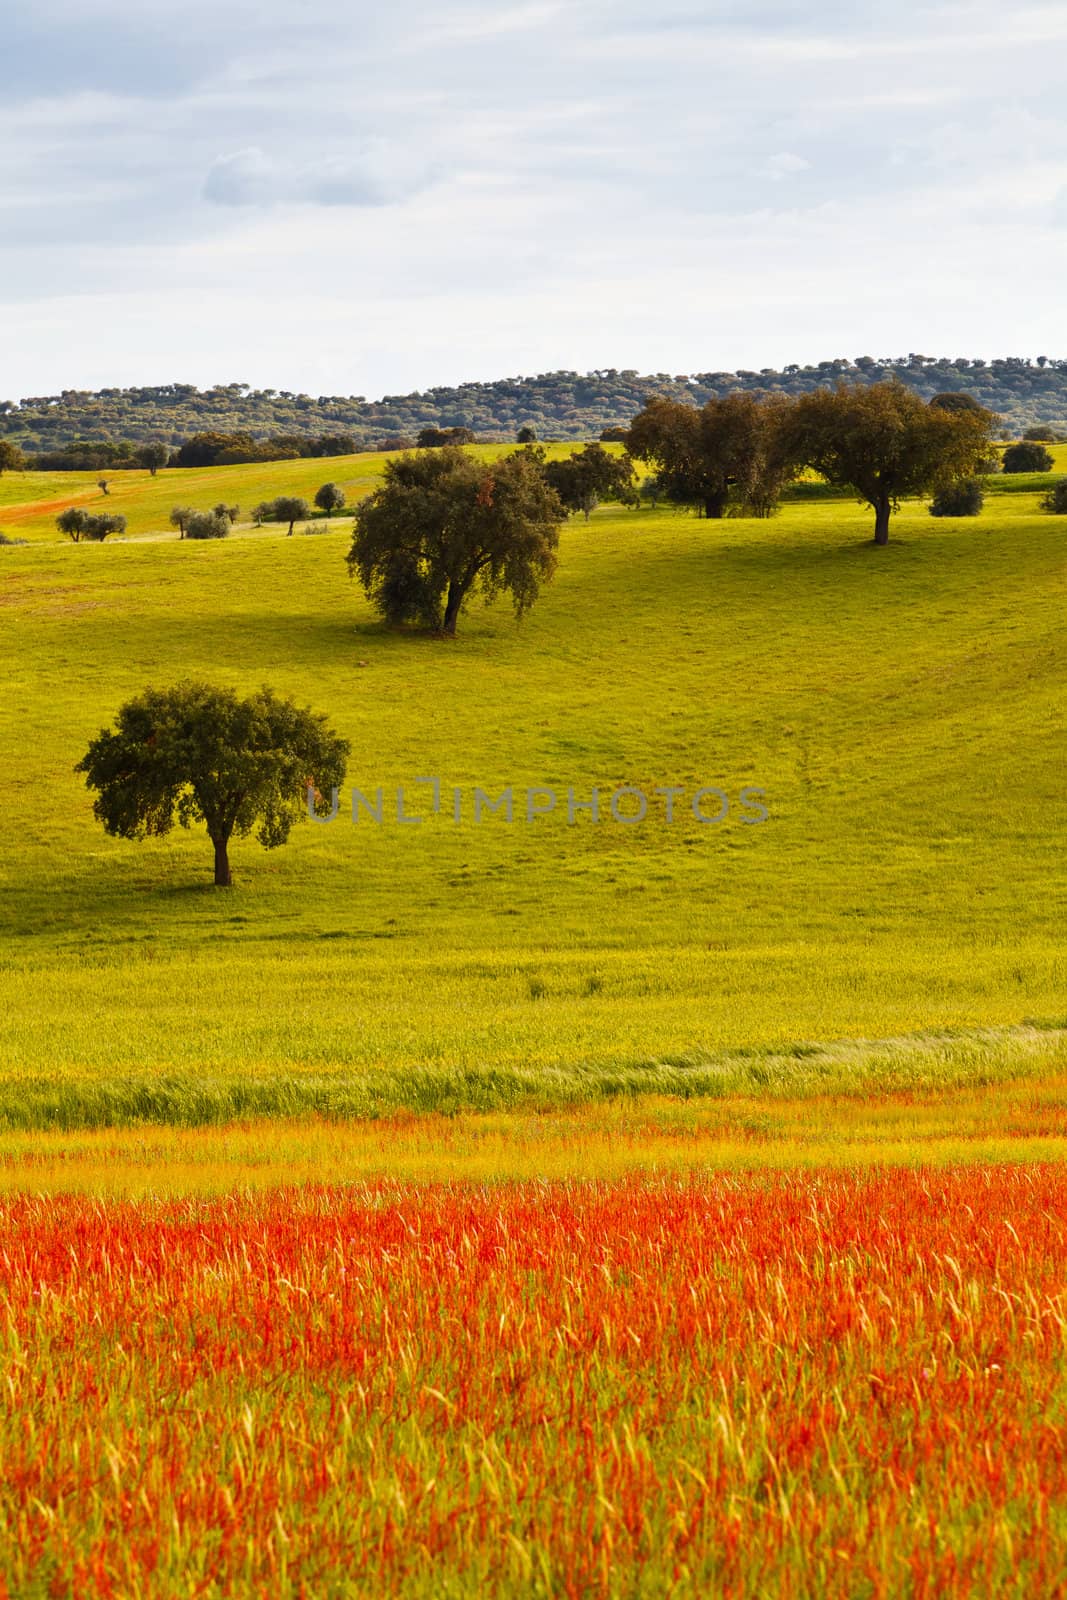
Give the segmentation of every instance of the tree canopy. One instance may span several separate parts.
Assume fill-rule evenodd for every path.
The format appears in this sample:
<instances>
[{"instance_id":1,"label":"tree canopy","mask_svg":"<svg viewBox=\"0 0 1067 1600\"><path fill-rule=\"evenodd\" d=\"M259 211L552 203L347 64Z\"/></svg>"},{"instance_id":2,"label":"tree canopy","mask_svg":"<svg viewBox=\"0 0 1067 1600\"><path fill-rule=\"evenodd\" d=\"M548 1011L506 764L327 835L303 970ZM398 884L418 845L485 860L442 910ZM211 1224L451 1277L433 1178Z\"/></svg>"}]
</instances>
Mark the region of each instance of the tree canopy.
<instances>
[{"instance_id":1,"label":"tree canopy","mask_svg":"<svg viewBox=\"0 0 1067 1600\"><path fill-rule=\"evenodd\" d=\"M1031 441L1021 441L1011 445L1004 451L1002 461L1003 470L1008 473L1041 472L1051 471L1054 465L1054 459L1051 453L1043 443Z\"/></svg>"},{"instance_id":2,"label":"tree canopy","mask_svg":"<svg viewBox=\"0 0 1067 1600\"><path fill-rule=\"evenodd\" d=\"M494 463L480 462L452 446L388 461L383 485L357 508L353 542L346 561L351 575L358 576L374 606L389 623L417 622L451 637L461 611L470 594L477 589L490 601L504 591L511 595L517 617L523 615L554 572L563 505L544 477L537 453L524 448Z\"/></svg>"},{"instance_id":3,"label":"tree canopy","mask_svg":"<svg viewBox=\"0 0 1067 1600\"><path fill-rule=\"evenodd\" d=\"M990 454L995 417L981 410L952 410L924 403L913 391L894 381L867 387L841 383L834 390L817 390L794 401L783 418L783 448L794 461L817 470L833 485L853 488L875 511L875 544L888 543L890 515L904 496L928 494L961 477L978 472Z\"/></svg>"},{"instance_id":4,"label":"tree canopy","mask_svg":"<svg viewBox=\"0 0 1067 1600\"><path fill-rule=\"evenodd\" d=\"M792 466L781 446L780 418L788 402L740 393L708 401L701 409L666 398L654 399L635 417L628 432L629 453L656 466L661 487L668 497L683 504L699 504L707 517L721 518L730 507L755 515L766 515L774 507Z\"/></svg>"},{"instance_id":5,"label":"tree canopy","mask_svg":"<svg viewBox=\"0 0 1067 1600\"><path fill-rule=\"evenodd\" d=\"M315 505L324 512L328 518L345 506L346 497L344 492L339 485L333 482L328 482L319 487L314 497Z\"/></svg>"},{"instance_id":6,"label":"tree canopy","mask_svg":"<svg viewBox=\"0 0 1067 1600\"><path fill-rule=\"evenodd\" d=\"M611 454L599 443L591 443L582 450L562 459L544 462L543 469L546 480L556 493L568 513L583 512L587 518L600 501L621 501L627 504L639 504L639 497L634 486L634 466L629 454Z\"/></svg>"},{"instance_id":7,"label":"tree canopy","mask_svg":"<svg viewBox=\"0 0 1067 1600\"><path fill-rule=\"evenodd\" d=\"M186 680L169 689L147 689L121 707L114 730L102 729L75 770L85 774L87 786L96 791L93 812L109 834L131 839L168 835L177 821L183 828L202 821L214 846L214 883L228 887L232 881L228 850L232 836L243 837L254 829L261 844L268 849L282 845L307 805L307 788L316 790L315 811L327 811L323 794L343 783L350 744L327 727L326 718L277 695L267 686L243 700L232 690Z\"/></svg>"}]
</instances>

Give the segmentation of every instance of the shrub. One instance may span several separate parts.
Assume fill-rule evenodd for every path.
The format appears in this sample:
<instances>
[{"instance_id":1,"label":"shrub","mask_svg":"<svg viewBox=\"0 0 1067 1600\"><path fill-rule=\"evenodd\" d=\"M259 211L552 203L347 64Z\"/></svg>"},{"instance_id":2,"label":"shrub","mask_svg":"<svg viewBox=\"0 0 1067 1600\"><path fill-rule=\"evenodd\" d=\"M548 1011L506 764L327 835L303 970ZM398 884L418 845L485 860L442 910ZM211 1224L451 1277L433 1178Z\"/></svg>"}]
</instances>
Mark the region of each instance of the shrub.
<instances>
[{"instance_id":1,"label":"shrub","mask_svg":"<svg viewBox=\"0 0 1067 1600\"><path fill-rule=\"evenodd\" d=\"M187 539L202 540L224 538L231 532L231 525L229 517L216 511L209 512L194 512L188 519L185 536Z\"/></svg>"},{"instance_id":2,"label":"shrub","mask_svg":"<svg viewBox=\"0 0 1067 1600\"><path fill-rule=\"evenodd\" d=\"M1063 478L1054 484L1040 502L1041 508L1049 513L1067 515L1067 478Z\"/></svg>"},{"instance_id":3,"label":"shrub","mask_svg":"<svg viewBox=\"0 0 1067 1600\"><path fill-rule=\"evenodd\" d=\"M985 501L981 483L975 478L965 478L954 481L936 492L929 508L931 515L937 517L955 517L976 516L981 513Z\"/></svg>"},{"instance_id":4,"label":"shrub","mask_svg":"<svg viewBox=\"0 0 1067 1600\"><path fill-rule=\"evenodd\" d=\"M23 539L11 538L2 531L0 531L0 547L13 547L27 544L28 541Z\"/></svg>"},{"instance_id":5,"label":"shrub","mask_svg":"<svg viewBox=\"0 0 1067 1600\"><path fill-rule=\"evenodd\" d=\"M1003 454L1003 470L1007 473L1047 472L1053 468L1054 458L1044 445L1035 441L1021 441L1008 447Z\"/></svg>"}]
</instances>

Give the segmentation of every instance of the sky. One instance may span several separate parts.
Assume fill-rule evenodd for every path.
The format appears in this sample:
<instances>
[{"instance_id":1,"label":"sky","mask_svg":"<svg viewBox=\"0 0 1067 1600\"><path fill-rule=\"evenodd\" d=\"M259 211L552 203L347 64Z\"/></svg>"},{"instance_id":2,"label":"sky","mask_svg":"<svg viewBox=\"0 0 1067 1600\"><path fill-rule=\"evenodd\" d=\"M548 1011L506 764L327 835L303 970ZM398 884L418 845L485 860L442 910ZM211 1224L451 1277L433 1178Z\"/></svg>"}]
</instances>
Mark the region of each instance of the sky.
<instances>
[{"instance_id":1,"label":"sky","mask_svg":"<svg viewBox=\"0 0 1067 1600\"><path fill-rule=\"evenodd\" d=\"M0 400L116 385L225 382L372 398L454 383L565 369L690 373L864 355L1067 356L1067 100L1062 89L1067 5L1026 4L731 0L407 0L402 7L345 0L34 0L6 16L0 64Z\"/></svg>"}]
</instances>

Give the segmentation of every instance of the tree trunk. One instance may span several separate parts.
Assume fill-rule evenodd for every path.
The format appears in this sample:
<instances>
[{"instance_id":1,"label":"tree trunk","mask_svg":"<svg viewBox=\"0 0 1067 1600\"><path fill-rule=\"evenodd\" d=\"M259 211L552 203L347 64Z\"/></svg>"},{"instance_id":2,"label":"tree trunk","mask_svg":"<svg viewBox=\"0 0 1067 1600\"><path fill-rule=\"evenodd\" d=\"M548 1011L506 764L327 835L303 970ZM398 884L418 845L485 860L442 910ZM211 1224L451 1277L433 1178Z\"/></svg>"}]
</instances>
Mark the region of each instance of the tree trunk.
<instances>
[{"instance_id":1,"label":"tree trunk","mask_svg":"<svg viewBox=\"0 0 1067 1600\"><path fill-rule=\"evenodd\" d=\"M874 542L876 546L883 546L889 543L889 529L891 510L890 502L888 497L881 497L875 503L876 518Z\"/></svg>"},{"instance_id":2,"label":"tree trunk","mask_svg":"<svg viewBox=\"0 0 1067 1600\"><path fill-rule=\"evenodd\" d=\"M232 887L231 871L228 856L228 840L218 841L217 839L214 843L215 861L215 869L214 884L218 887Z\"/></svg>"},{"instance_id":3,"label":"tree trunk","mask_svg":"<svg viewBox=\"0 0 1067 1600\"><path fill-rule=\"evenodd\" d=\"M442 628L442 633L447 636L455 637L457 621L464 594L454 581L449 586Z\"/></svg>"},{"instance_id":4,"label":"tree trunk","mask_svg":"<svg viewBox=\"0 0 1067 1600\"><path fill-rule=\"evenodd\" d=\"M287 537L293 535L294 522L291 521L289 525L288 530Z\"/></svg>"},{"instance_id":5,"label":"tree trunk","mask_svg":"<svg viewBox=\"0 0 1067 1600\"><path fill-rule=\"evenodd\" d=\"M721 519L724 515L727 499L726 492L705 497L704 507L706 518Z\"/></svg>"}]
</instances>

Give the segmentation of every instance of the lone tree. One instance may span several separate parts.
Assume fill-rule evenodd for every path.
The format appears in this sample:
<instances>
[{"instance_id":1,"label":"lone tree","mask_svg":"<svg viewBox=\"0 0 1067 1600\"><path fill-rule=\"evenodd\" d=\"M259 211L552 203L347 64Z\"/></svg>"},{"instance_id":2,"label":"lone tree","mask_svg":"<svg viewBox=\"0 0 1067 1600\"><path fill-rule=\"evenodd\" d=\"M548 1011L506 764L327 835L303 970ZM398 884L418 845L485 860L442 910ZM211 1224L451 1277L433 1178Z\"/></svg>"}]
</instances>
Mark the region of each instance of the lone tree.
<instances>
[{"instance_id":1,"label":"lone tree","mask_svg":"<svg viewBox=\"0 0 1067 1600\"><path fill-rule=\"evenodd\" d=\"M25 458L21 449L8 439L0 439L0 477L5 470L23 471L26 465Z\"/></svg>"},{"instance_id":2,"label":"lone tree","mask_svg":"<svg viewBox=\"0 0 1067 1600\"><path fill-rule=\"evenodd\" d=\"M383 486L359 505L347 563L350 576L357 575L375 607L390 624L418 622L446 636L454 636L460 611L476 587L490 601L503 591L512 595L516 617L525 613L555 570L560 525L566 513L533 452L522 449L494 463L479 462L453 446L427 453L401 456L386 463Z\"/></svg>"},{"instance_id":3,"label":"lone tree","mask_svg":"<svg viewBox=\"0 0 1067 1600\"><path fill-rule=\"evenodd\" d=\"M991 431L997 419L988 411L928 405L914 391L895 379L867 385L838 384L834 389L821 388L799 396L784 414L784 444L794 461L817 470L832 485L851 488L875 510L875 546L887 545L891 513L905 496L921 496L938 490L959 478L979 472L991 449Z\"/></svg>"},{"instance_id":4,"label":"lone tree","mask_svg":"<svg viewBox=\"0 0 1067 1600\"><path fill-rule=\"evenodd\" d=\"M104 496L108 496L110 492L109 485L109 480L103 477L98 480L97 486L99 487Z\"/></svg>"},{"instance_id":5,"label":"lone tree","mask_svg":"<svg viewBox=\"0 0 1067 1600\"><path fill-rule=\"evenodd\" d=\"M1053 469L1054 459L1050 451L1042 443L1030 441L1021 441L1008 447L1003 453L1003 470L1007 473L1047 472Z\"/></svg>"},{"instance_id":6,"label":"lone tree","mask_svg":"<svg viewBox=\"0 0 1067 1600\"><path fill-rule=\"evenodd\" d=\"M180 531L180 538L185 538L189 520L194 514L194 508L186 506L174 506L169 515L170 526L177 527Z\"/></svg>"},{"instance_id":7,"label":"lone tree","mask_svg":"<svg viewBox=\"0 0 1067 1600\"><path fill-rule=\"evenodd\" d=\"M102 729L75 770L85 774L88 788L97 791L93 811L108 833L130 839L167 835L176 821L184 827L203 821L214 848L214 885L228 888L232 882L228 851L231 836L245 837L258 823L256 836L266 849L282 845L307 804L307 788L315 789L314 810L325 815L329 809L322 795L343 782L350 744L327 727L326 718L277 695L267 687L243 700L229 689L187 680L167 690L148 689L120 709L115 730Z\"/></svg>"},{"instance_id":8,"label":"lone tree","mask_svg":"<svg viewBox=\"0 0 1067 1600\"><path fill-rule=\"evenodd\" d=\"M516 434L516 442L521 445L533 444L537 442L537 436L536 431L532 426L527 424L520 427Z\"/></svg>"},{"instance_id":9,"label":"lone tree","mask_svg":"<svg viewBox=\"0 0 1067 1600\"><path fill-rule=\"evenodd\" d=\"M591 512L600 501L621 501L626 504L639 504L639 497L634 486L634 466L629 454L612 455L599 443L593 443L566 458L545 463L543 469L546 480L556 492L567 513L583 512L587 521Z\"/></svg>"},{"instance_id":10,"label":"lone tree","mask_svg":"<svg viewBox=\"0 0 1067 1600\"><path fill-rule=\"evenodd\" d=\"M759 516L769 515L776 505L783 485L794 472L788 454L782 447L782 420L788 401L760 400L748 393L740 392L709 400L702 409L665 398L653 398L633 420L628 435L629 454L656 465L666 496L679 503L700 505L708 518L722 518L729 508Z\"/></svg>"},{"instance_id":11,"label":"lone tree","mask_svg":"<svg viewBox=\"0 0 1067 1600\"><path fill-rule=\"evenodd\" d=\"M346 497L343 490L336 483L330 482L322 485L316 492L314 499L315 505L326 514L328 519L345 505Z\"/></svg>"},{"instance_id":12,"label":"lone tree","mask_svg":"<svg viewBox=\"0 0 1067 1600\"><path fill-rule=\"evenodd\" d=\"M151 442L141 447L137 453L139 462L149 470L153 478L160 468L168 464L170 457L170 450L166 444L159 442Z\"/></svg>"},{"instance_id":13,"label":"lone tree","mask_svg":"<svg viewBox=\"0 0 1067 1600\"><path fill-rule=\"evenodd\" d=\"M307 519L311 514L310 506L304 498L292 496L281 496L272 503L272 515L275 520L288 523L287 537L293 534L295 521Z\"/></svg>"}]
</instances>

